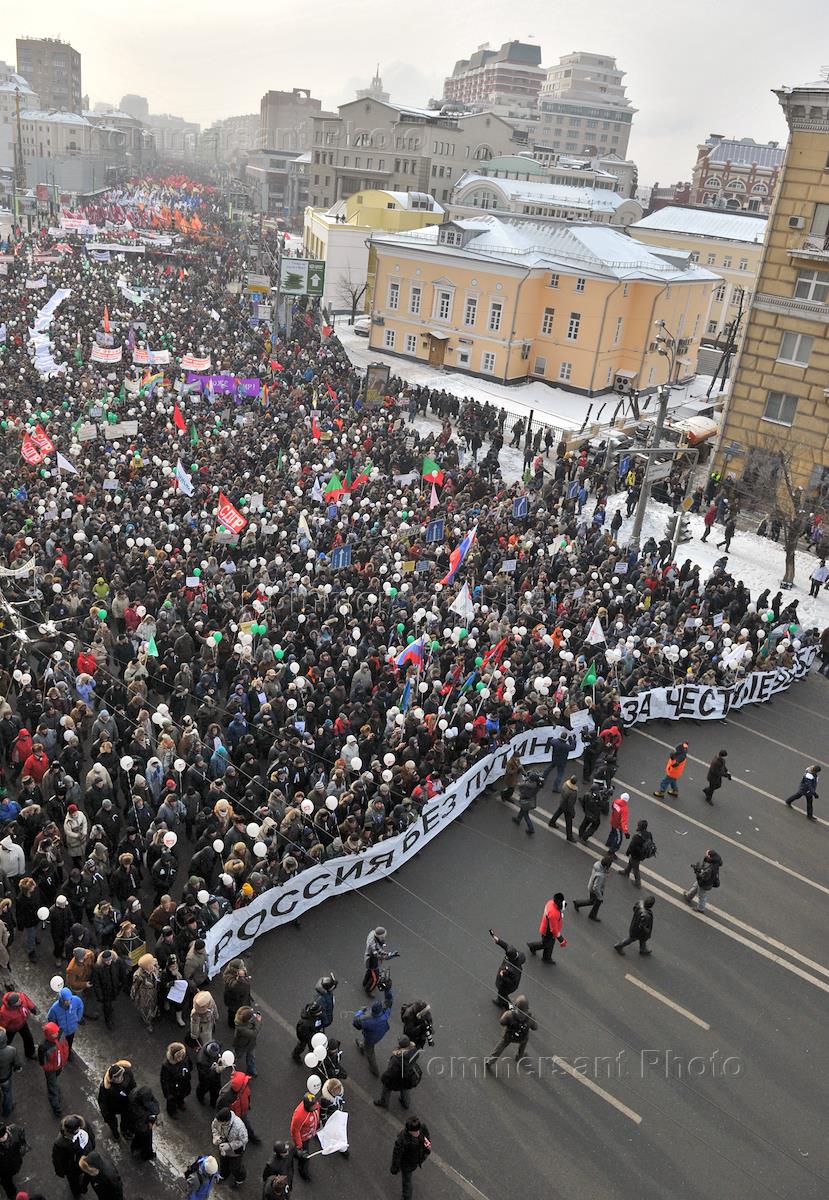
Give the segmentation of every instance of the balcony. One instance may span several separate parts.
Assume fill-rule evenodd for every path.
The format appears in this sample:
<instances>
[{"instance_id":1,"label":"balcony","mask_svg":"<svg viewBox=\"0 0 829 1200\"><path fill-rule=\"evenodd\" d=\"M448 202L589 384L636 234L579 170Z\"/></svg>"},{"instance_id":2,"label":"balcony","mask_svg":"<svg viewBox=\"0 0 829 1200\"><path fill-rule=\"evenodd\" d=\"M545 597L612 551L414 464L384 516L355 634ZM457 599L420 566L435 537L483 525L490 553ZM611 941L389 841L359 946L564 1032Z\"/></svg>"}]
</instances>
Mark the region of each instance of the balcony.
<instances>
[{"instance_id":1,"label":"balcony","mask_svg":"<svg viewBox=\"0 0 829 1200\"><path fill-rule=\"evenodd\" d=\"M804 237L800 244L789 248L788 252L790 257L802 260L817 262L829 262L829 235L821 235L811 234Z\"/></svg>"}]
</instances>

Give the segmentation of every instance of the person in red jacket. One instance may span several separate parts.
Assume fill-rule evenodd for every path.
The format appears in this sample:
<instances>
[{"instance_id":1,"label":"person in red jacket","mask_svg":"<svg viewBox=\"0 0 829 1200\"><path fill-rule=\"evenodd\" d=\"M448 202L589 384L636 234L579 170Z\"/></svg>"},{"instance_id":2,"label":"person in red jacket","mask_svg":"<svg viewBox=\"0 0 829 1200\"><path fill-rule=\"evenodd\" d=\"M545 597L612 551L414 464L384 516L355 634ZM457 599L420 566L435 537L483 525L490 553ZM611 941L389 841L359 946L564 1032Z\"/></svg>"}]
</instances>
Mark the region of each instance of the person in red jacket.
<instances>
[{"instance_id":1,"label":"person in red jacket","mask_svg":"<svg viewBox=\"0 0 829 1200\"><path fill-rule=\"evenodd\" d=\"M712 502L703 517L705 529L700 541L705 542L709 536L715 520L717 511L717 504Z\"/></svg>"},{"instance_id":2,"label":"person in red jacket","mask_svg":"<svg viewBox=\"0 0 829 1200\"><path fill-rule=\"evenodd\" d=\"M229 1082L220 1091L217 1101L217 1108L227 1107L242 1120L247 1130L249 1142L253 1144L259 1144L261 1140L255 1133L250 1121L249 1116L252 1100L250 1084L251 1076L239 1070L232 1072Z\"/></svg>"},{"instance_id":3,"label":"person in red jacket","mask_svg":"<svg viewBox=\"0 0 829 1200\"><path fill-rule=\"evenodd\" d=\"M549 964L554 962L553 957L554 944L557 940L561 946L567 946L567 941L562 935L562 923L565 901L563 893L557 893L546 903L539 927L540 939L527 943L529 951L534 957L538 950L542 950L542 961Z\"/></svg>"},{"instance_id":4,"label":"person in red jacket","mask_svg":"<svg viewBox=\"0 0 829 1200\"><path fill-rule=\"evenodd\" d=\"M79 673L86 673L94 676L98 665L96 657L91 651L81 650L77 658L77 669Z\"/></svg>"},{"instance_id":5,"label":"person in red jacket","mask_svg":"<svg viewBox=\"0 0 829 1200\"><path fill-rule=\"evenodd\" d=\"M39 785L51 765L41 742L33 742L32 751L23 764L22 776L29 776Z\"/></svg>"},{"instance_id":6,"label":"person in red jacket","mask_svg":"<svg viewBox=\"0 0 829 1200\"><path fill-rule=\"evenodd\" d=\"M62 1071L68 1060L69 1054L69 1046L58 1025L54 1022L48 1021L43 1026L44 1041L38 1048L38 1060L43 1070L49 1102L53 1112L58 1117L62 1115L61 1098L59 1080Z\"/></svg>"},{"instance_id":7,"label":"person in red jacket","mask_svg":"<svg viewBox=\"0 0 829 1200\"><path fill-rule=\"evenodd\" d=\"M606 844L609 850L613 853L619 851L624 835L625 839L630 837L628 825L629 807L629 793L624 792L612 803L610 818L610 830Z\"/></svg>"},{"instance_id":8,"label":"person in red jacket","mask_svg":"<svg viewBox=\"0 0 829 1200\"><path fill-rule=\"evenodd\" d=\"M16 1034L20 1033L26 1057L32 1060L36 1055L35 1046L31 1031L28 1025L28 1016L37 1015L38 1011L36 1004L24 992L6 992L0 1003L0 1024L6 1031L8 1044L12 1043Z\"/></svg>"},{"instance_id":9,"label":"person in red jacket","mask_svg":"<svg viewBox=\"0 0 829 1200\"><path fill-rule=\"evenodd\" d=\"M307 1163L308 1154L307 1145L316 1134L319 1126L320 1118L320 1106L314 1095L306 1093L302 1100L296 1107L292 1116L290 1128L290 1136L295 1148L297 1164L300 1177L306 1181L311 1181Z\"/></svg>"},{"instance_id":10,"label":"person in red jacket","mask_svg":"<svg viewBox=\"0 0 829 1200\"><path fill-rule=\"evenodd\" d=\"M12 772L14 777L20 772L23 764L32 753L33 743L31 732L24 725L18 733L12 746L10 754L11 762L16 769Z\"/></svg>"}]
</instances>

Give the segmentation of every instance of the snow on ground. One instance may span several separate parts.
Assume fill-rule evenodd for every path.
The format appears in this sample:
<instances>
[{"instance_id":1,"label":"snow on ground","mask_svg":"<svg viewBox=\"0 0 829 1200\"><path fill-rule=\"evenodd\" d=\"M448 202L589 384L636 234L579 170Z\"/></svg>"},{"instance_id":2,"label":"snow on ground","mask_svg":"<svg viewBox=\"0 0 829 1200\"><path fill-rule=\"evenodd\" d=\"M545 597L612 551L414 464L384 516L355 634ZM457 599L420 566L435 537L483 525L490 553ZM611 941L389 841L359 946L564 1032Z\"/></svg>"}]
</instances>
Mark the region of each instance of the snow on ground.
<instances>
[{"instance_id":1,"label":"snow on ground","mask_svg":"<svg viewBox=\"0 0 829 1200\"><path fill-rule=\"evenodd\" d=\"M366 338L356 334L344 321L336 325L336 332L353 363L363 368L370 362L381 362L388 365L393 373L411 383L449 392L462 397L471 396L481 403L488 402L517 415L526 416L531 409L539 416L547 418L560 430L579 430L589 414L591 422L610 422L619 400L612 393L591 399L539 381L511 386L443 369L436 369L427 364L385 354L371 349ZM691 400L703 398L710 381L709 376L698 376L688 384L673 390L669 407L674 410Z\"/></svg>"}]
</instances>

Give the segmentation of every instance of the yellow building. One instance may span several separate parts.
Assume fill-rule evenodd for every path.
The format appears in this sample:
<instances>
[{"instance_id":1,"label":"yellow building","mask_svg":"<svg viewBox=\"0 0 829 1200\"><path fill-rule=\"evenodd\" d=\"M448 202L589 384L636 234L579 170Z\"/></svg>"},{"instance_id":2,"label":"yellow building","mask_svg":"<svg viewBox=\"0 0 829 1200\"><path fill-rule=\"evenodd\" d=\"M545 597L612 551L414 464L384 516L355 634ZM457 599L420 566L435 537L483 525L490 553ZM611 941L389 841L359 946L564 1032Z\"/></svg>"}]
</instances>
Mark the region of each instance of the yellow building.
<instances>
[{"instance_id":1,"label":"yellow building","mask_svg":"<svg viewBox=\"0 0 829 1200\"><path fill-rule=\"evenodd\" d=\"M769 220L762 263L742 345L735 369L718 462L740 478L749 466L749 479L779 451L791 453L794 483L806 489L810 498L826 498L829 484L829 184L829 80L776 91L791 131L777 196Z\"/></svg>"},{"instance_id":2,"label":"yellow building","mask_svg":"<svg viewBox=\"0 0 829 1200\"><path fill-rule=\"evenodd\" d=\"M590 396L617 387L651 390L666 382L666 359L657 352L655 322L660 319L679 344L674 380L692 377L716 276L691 262L688 253L650 249L608 226L581 224L543 225L528 221L503 222L492 215L459 219L417 233L371 236L378 260L370 348L506 382L540 379Z\"/></svg>"},{"instance_id":3,"label":"yellow building","mask_svg":"<svg viewBox=\"0 0 829 1200\"><path fill-rule=\"evenodd\" d=\"M357 305L361 311L368 310L373 287L374 261L369 251L367 231L394 232L416 230L444 221L444 209L426 192L397 192L375 189L368 189L357 192L327 209L308 207L305 211L303 237L306 255L326 262L326 277L323 302L336 311L352 309L354 297L358 297Z\"/></svg>"},{"instance_id":4,"label":"yellow building","mask_svg":"<svg viewBox=\"0 0 829 1200\"><path fill-rule=\"evenodd\" d=\"M742 336L761 261L767 221L765 216L719 209L666 206L627 227L630 235L645 244L668 249L674 247L689 253L692 261L704 266L721 277L714 289L703 341L724 343L728 339L729 328L742 312L738 338Z\"/></svg>"}]
</instances>

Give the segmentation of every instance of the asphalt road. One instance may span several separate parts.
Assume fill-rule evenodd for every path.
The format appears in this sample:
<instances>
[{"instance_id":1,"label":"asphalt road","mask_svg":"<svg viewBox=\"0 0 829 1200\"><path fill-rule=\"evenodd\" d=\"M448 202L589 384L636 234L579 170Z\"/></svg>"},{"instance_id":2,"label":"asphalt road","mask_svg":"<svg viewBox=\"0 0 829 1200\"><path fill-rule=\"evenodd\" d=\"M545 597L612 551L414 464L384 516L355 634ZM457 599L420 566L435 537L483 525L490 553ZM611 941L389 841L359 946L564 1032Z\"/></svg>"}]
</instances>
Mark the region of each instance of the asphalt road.
<instances>
[{"instance_id":1,"label":"asphalt road","mask_svg":"<svg viewBox=\"0 0 829 1200\"><path fill-rule=\"evenodd\" d=\"M499 1200L503 1194L584 1200L709 1200L713 1196L817 1200L829 1194L829 1147L824 1133L829 1052L825 1016L829 999L829 957L825 932L829 875L826 867L827 807L817 802L818 824L782 804L809 763L827 755L829 683L814 675L771 706L749 708L721 723L652 723L625 738L618 777L631 794L631 821L647 817L660 853L643 868L645 887L657 896L652 956L643 960L632 946L622 959L611 948L626 930L638 890L614 874L598 925L569 909L555 967L529 958L522 985L541 1028L531 1036L526 1066L505 1055L497 1077L484 1078L481 1060L499 1038L498 1011L491 1002L500 953L486 932L492 927L519 946L534 935L544 903L558 889L570 899L586 896L588 874L606 838L607 820L591 848L566 843L538 812L533 839L509 821L514 810L487 794L393 878L310 911L300 923L264 936L250 955L255 1000L263 1013L252 1119L264 1144L248 1150L249 1180L238 1195L258 1199L261 1167L272 1139L284 1137L309 1070L292 1064L293 1026L319 975L334 970L340 981L333 1029L345 1046L351 1157L314 1158L312 1191L325 1196L395 1198L400 1184L388 1174L392 1144L404 1115L394 1096L388 1114L372 1106L380 1088L356 1050L350 1016L361 1003L362 950L368 929L382 923L402 957L393 962L395 1022L377 1054L382 1065L397 1042L400 1004L421 997L434 1006L436 1045L423 1056L424 1077L411 1106L429 1125L435 1152L415 1181L415 1194L435 1200ZM152 1038L140 1033L128 1000L120 1001L117 1032L86 1026L76 1044L91 1066L87 1096L111 1058L129 1052L144 1080L156 1086L164 1046L180 1032L167 1017ZM159 1146L174 1169L209 1149L209 1113L191 1098L185 1115L162 1127ZM723 855L722 882L704 918L689 909L680 894L692 881L690 863L714 846ZM676 801L651 797L670 747L687 739L691 757ZM708 806L701 795L708 760L725 746L733 776ZM176 1193L164 1163L131 1176L130 1196ZM555 804L548 786L540 797L542 810Z\"/></svg>"}]
</instances>

